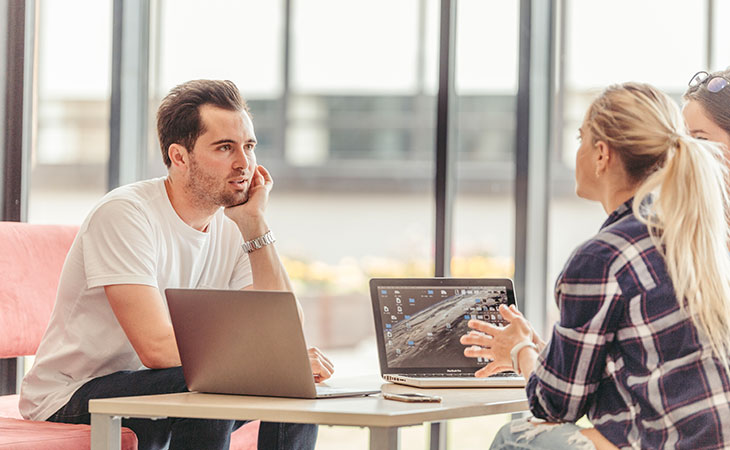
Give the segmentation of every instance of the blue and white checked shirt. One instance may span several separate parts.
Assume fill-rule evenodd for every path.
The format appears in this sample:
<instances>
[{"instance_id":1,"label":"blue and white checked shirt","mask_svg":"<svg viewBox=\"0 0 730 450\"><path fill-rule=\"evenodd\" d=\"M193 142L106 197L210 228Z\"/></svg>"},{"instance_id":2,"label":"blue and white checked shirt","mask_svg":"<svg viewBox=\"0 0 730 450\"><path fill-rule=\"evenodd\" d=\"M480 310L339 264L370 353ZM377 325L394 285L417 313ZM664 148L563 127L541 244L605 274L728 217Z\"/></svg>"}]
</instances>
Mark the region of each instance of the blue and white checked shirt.
<instances>
[{"instance_id":1,"label":"blue and white checked shirt","mask_svg":"<svg viewBox=\"0 0 730 450\"><path fill-rule=\"evenodd\" d=\"M540 355L536 369L525 387L533 415L553 422L576 421L586 413L594 426L608 439L620 448L658 448L713 449L730 447L730 380L721 363L713 357L708 341L680 309L662 256L650 238L647 228L633 216L630 199L609 216L598 234L575 250L556 283L555 294L560 312L560 321L555 325L549 345Z\"/></svg>"}]
</instances>

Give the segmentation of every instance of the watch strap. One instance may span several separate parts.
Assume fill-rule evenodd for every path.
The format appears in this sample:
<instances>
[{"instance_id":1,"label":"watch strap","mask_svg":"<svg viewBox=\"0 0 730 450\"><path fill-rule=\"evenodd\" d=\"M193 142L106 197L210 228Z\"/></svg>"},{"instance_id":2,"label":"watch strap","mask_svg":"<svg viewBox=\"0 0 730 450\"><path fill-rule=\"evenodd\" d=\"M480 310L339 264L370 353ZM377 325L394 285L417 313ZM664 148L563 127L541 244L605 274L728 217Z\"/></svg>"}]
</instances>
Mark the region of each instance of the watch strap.
<instances>
[{"instance_id":1,"label":"watch strap","mask_svg":"<svg viewBox=\"0 0 730 450\"><path fill-rule=\"evenodd\" d=\"M275 242L276 240L271 230L269 230L264 234L249 241L244 241L242 245L243 250L247 253L250 253L263 247L271 244Z\"/></svg>"}]
</instances>

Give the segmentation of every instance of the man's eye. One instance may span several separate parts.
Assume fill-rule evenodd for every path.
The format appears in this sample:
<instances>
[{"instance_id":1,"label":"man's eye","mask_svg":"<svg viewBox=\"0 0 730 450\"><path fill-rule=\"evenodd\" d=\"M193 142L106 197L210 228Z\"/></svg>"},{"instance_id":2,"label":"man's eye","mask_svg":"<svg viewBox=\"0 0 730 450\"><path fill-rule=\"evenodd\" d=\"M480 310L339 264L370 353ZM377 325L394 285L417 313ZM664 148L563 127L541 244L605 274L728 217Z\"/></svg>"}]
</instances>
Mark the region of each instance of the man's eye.
<instances>
[{"instance_id":1,"label":"man's eye","mask_svg":"<svg viewBox=\"0 0 730 450\"><path fill-rule=\"evenodd\" d=\"M219 149L224 151L228 151L232 149L232 146L228 144L224 145L222 145Z\"/></svg>"},{"instance_id":2,"label":"man's eye","mask_svg":"<svg viewBox=\"0 0 730 450\"><path fill-rule=\"evenodd\" d=\"M249 151L253 151L255 147L255 145L253 144L247 144L245 147L246 150Z\"/></svg>"}]
</instances>

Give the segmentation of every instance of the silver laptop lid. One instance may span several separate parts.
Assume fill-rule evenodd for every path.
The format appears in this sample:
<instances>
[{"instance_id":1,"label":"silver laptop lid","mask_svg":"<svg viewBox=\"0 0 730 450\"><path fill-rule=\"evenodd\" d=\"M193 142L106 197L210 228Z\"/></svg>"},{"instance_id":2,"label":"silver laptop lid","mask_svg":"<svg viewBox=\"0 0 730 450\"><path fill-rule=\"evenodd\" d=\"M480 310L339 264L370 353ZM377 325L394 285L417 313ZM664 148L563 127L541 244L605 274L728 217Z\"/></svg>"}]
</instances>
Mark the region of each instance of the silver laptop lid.
<instances>
[{"instance_id":1,"label":"silver laptop lid","mask_svg":"<svg viewBox=\"0 0 730 450\"><path fill-rule=\"evenodd\" d=\"M165 292L182 363L185 380L190 390L202 392L307 398L315 398L316 392L304 338L294 296L291 292L278 291L178 289L166 289Z\"/></svg>"},{"instance_id":2,"label":"silver laptop lid","mask_svg":"<svg viewBox=\"0 0 730 450\"><path fill-rule=\"evenodd\" d=\"M464 347L458 339L470 330L467 325L468 320L473 317L498 325L505 324L498 312L499 304L516 304L512 280L503 278L466 279L460 278L423 278L413 279L378 278L370 280L370 287L381 374L416 375L432 374L432 376L455 375L471 376L488 362L484 360L464 357Z\"/></svg>"}]
</instances>

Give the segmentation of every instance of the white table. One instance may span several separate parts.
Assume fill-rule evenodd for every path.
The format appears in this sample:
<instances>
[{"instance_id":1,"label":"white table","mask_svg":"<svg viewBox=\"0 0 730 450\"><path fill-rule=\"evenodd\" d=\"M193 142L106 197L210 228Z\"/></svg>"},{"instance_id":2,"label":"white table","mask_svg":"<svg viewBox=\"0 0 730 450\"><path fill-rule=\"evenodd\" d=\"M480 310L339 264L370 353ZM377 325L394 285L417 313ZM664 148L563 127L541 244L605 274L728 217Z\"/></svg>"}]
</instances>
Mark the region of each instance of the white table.
<instances>
[{"instance_id":1,"label":"white table","mask_svg":"<svg viewBox=\"0 0 730 450\"><path fill-rule=\"evenodd\" d=\"M386 383L370 377L363 379L335 380L327 383L335 387L353 386L376 387L388 392L418 392L440 395L444 400L440 403L407 403L384 399L380 396L336 398L314 400L193 393L168 394L91 400L89 404L91 415L91 450L120 450L121 417L150 418L181 417L208 419L247 420L259 419L265 421L370 427L370 449L399 449L399 427L460 418L525 411L528 406L523 388L442 389L418 389Z\"/></svg>"}]
</instances>

